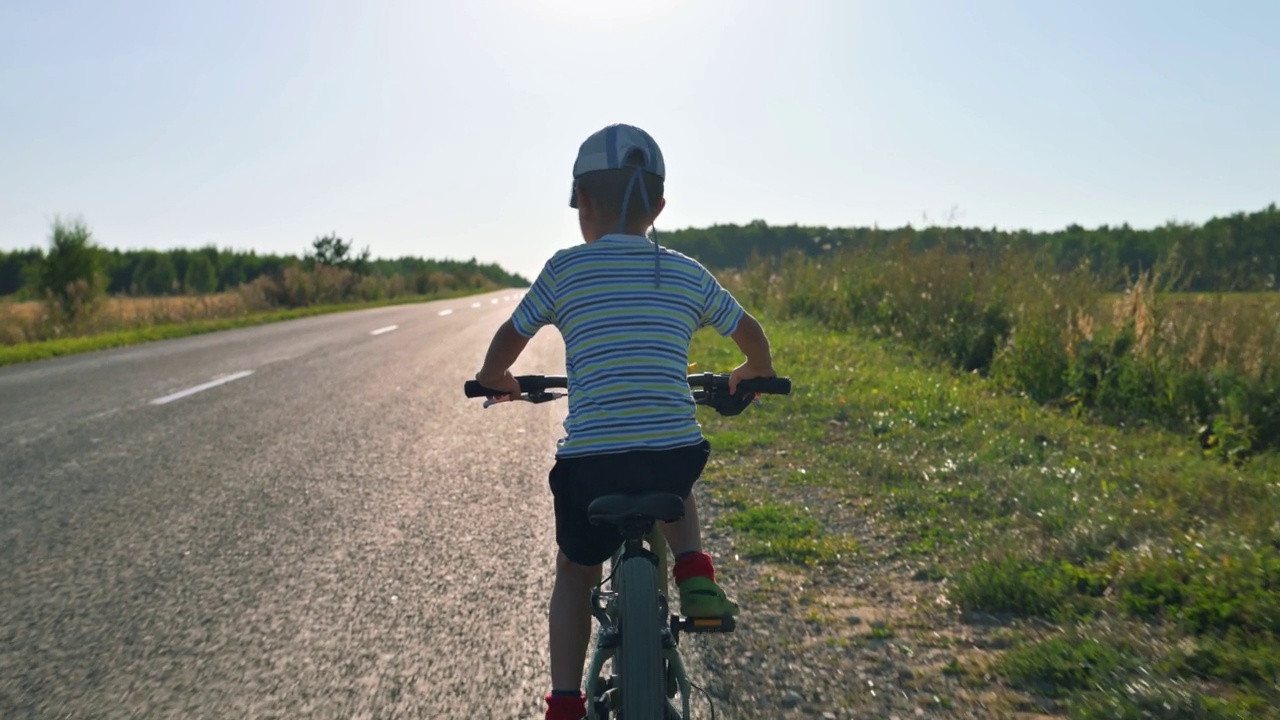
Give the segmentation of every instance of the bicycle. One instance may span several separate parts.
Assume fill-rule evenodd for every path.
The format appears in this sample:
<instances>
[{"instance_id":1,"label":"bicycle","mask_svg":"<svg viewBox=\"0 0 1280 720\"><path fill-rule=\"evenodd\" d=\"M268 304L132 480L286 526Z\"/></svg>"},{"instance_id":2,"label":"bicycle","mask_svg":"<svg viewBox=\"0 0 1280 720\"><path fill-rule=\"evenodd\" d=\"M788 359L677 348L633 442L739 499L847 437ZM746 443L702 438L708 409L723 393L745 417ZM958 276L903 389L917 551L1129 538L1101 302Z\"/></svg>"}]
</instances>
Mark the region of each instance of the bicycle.
<instances>
[{"instance_id":1,"label":"bicycle","mask_svg":"<svg viewBox=\"0 0 1280 720\"><path fill-rule=\"evenodd\" d=\"M587 507L591 523L616 525L624 542L610 560L610 574L592 590L592 614L599 624L593 654L586 674L587 720L689 720L692 684L687 675L678 651L680 633L732 633L736 626L733 616L714 618L686 618L668 611L667 542L655 523L681 520L685 502L675 494L600 496ZM764 378L740 381L737 394L728 393L728 374L701 373L687 376L696 404L714 408L721 416L739 415L762 394L790 394L791 385L789 378ZM563 376L528 375L517 377L522 393L516 400L539 404L566 397L567 378ZM464 387L467 398L486 397L485 409L500 401L497 393L471 380ZM601 676L605 662L611 664L609 678ZM680 695L681 711L677 711L670 701ZM600 590L608 582L609 591Z\"/></svg>"}]
</instances>

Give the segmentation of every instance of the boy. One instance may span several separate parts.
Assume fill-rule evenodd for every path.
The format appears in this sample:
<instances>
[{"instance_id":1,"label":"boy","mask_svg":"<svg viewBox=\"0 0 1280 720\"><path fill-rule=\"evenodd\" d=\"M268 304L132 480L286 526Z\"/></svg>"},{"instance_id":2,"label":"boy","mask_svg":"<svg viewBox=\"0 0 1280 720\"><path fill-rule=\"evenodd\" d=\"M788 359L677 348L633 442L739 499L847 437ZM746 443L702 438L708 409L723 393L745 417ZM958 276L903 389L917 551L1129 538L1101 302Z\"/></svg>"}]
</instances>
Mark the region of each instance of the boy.
<instances>
[{"instance_id":1,"label":"boy","mask_svg":"<svg viewBox=\"0 0 1280 720\"><path fill-rule=\"evenodd\" d=\"M602 564L622 543L616 530L590 525L585 508L603 493L670 492L685 498L684 519L661 526L676 560L672 568L682 614L688 617L736 615L737 607L716 584L712 558L702 550L695 502L691 490L709 458L710 447L701 432L687 380L689 343L696 329L709 326L734 340L747 358L730 376L730 391L743 379L774 376L768 340L761 327L699 262L649 241L645 233L664 207L665 161L653 139L641 129L614 124L593 134L581 145L575 165L570 207L577 209L584 244L554 253L510 318L496 333L476 380L485 387L508 394L520 394L510 368L540 326L557 326L566 341L569 413L548 481L553 494L559 551L549 613L551 691L546 696L546 720L578 720L586 715L581 676L590 637L590 589L601 581Z\"/></svg>"}]
</instances>

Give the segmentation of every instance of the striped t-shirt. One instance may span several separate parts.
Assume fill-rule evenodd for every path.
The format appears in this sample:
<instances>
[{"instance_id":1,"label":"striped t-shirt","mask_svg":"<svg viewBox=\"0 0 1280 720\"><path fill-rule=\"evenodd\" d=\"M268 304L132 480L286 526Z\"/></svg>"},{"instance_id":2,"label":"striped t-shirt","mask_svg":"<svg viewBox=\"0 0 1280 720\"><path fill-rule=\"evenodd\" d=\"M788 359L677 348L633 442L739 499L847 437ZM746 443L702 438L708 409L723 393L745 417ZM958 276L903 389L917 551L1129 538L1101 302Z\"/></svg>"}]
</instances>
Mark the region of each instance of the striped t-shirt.
<instances>
[{"instance_id":1,"label":"striped t-shirt","mask_svg":"<svg viewBox=\"0 0 1280 720\"><path fill-rule=\"evenodd\" d=\"M549 260L511 317L515 328L523 337L532 337L542 325L555 325L565 340L569 413L564 425L566 433L557 450L558 457L618 452L634 449L663 449L694 445L704 440L687 380L689 344L695 331L708 326L725 336L733 334L745 310L698 261L666 248L659 248L656 269L654 244L641 235L608 234L596 241L559 251ZM655 288L655 271L660 282Z\"/></svg>"}]
</instances>

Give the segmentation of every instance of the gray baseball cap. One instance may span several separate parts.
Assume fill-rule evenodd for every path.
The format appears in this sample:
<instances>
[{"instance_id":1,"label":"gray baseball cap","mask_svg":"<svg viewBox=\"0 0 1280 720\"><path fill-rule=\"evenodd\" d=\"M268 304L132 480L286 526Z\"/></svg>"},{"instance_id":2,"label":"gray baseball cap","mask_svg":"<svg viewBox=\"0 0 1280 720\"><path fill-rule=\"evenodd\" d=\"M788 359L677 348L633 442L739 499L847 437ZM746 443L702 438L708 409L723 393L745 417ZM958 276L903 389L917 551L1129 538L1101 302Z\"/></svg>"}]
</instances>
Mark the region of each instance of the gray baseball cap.
<instances>
[{"instance_id":1,"label":"gray baseball cap","mask_svg":"<svg viewBox=\"0 0 1280 720\"><path fill-rule=\"evenodd\" d=\"M576 208L576 178L588 172L635 167L635 163L627 163L634 153L638 153L641 161L640 168L665 180L665 166L662 154L657 144L647 132L635 126L624 124L612 124L594 133L582 143L573 167L574 186L569 203L571 208Z\"/></svg>"}]
</instances>

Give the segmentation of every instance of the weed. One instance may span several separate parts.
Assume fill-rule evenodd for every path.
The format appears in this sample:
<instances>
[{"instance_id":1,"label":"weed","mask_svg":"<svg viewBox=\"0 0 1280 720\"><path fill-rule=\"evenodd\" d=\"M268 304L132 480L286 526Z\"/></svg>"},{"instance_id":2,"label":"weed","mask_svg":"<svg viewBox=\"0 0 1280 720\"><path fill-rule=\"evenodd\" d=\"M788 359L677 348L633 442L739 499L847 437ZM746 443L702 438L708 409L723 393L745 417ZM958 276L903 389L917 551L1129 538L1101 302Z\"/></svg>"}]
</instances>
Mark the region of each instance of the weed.
<instances>
[{"instance_id":1,"label":"weed","mask_svg":"<svg viewBox=\"0 0 1280 720\"><path fill-rule=\"evenodd\" d=\"M1063 636L1037 642L1012 649L1001 659L999 666L1004 676L1013 684L1049 698L1064 698L1077 691L1088 691L1103 687L1120 687L1140 663L1137 658L1112 644L1077 636Z\"/></svg>"}]
</instances>

